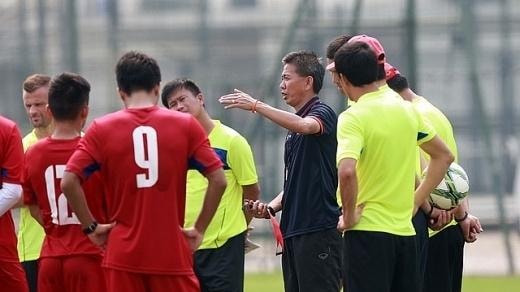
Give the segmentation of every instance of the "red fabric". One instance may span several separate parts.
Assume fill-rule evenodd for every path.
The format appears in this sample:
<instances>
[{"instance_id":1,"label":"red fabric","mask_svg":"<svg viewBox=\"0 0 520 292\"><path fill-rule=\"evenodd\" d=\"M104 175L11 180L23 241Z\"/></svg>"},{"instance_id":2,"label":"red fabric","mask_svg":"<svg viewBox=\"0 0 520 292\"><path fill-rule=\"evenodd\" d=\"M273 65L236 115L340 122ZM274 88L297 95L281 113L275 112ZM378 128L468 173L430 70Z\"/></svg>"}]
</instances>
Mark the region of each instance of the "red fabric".
<instances>
[{"instance_id":1,"label":"red fabric","mask_svg":"<svg viewBox=\"0 0 520 292\"><path fill-rule=\"evenodd\" d=\"M384 49L380 42L375 38L365 35L356 35L349 40L348 43L362 42L367 44L374 52L378 61L378 63L382 64L386 62L386 59Z\"/></svg>"},{"instance_id":2,"label":"red fabric","mask_svg":"<svg viewBox=\"0 0 520 292\"><path fill-rule=\"evenodd\" d=\"M390 80L391 79L397 75L400 75L400 73L397 68L393 67L391 64L387 63L384 64L385 72L385 76L386 80Z\"/></svg>"},{"instance_id":3,"label":"red fabric","mask_svg":"<svg viewBox=\"0 0 520 292\"><path fill-rule=\"evenodd\" d=\"M47 258L40 258L39 262L38 279L38 292L50 292L63 291L72 292L95 291L106 291L106 284L104 274L101 265L101 258L97 257L81 255L76 256Z\"/></svg>"},{"instance_id":4,"label":"red fabric","mask_svg":"<svg viewBox=\"0 0 520 292\"><path fill-rule=\"evenodd\" d=\"M272 228L273 236L275 239L277 243L277 249L279 246L280 250L283 250L284 244L283 238L279 223L278 222L274 216L272 216L269 212L270 218L270 220ZM281 254L281 252L277 252L277 254Z\"/></svg>"},{"instance_id":5,"label":"red fabric","mask_svg":"<svg viewBox=\"0 0 520 292\"><path fill-rule=\"evenodd\" d=\"M25 292L29 291L26 279L25 273L19 261L13 262L6 262L0 260L0 283L1 291L18 292Z\"/></svg>"},{"instance_id":6,"label":"red fabric","mask_svg":"<svg viewBox=\"0 0 520 292\"><path fill-rule=\"evenodd\" d=\"M64 256L82 254L88 254L101 255L101 249L93 244L83 233L79 222L67 203L66 198L61 191L60 184L67 161L75 150L80 140L79 137L72 140L59 140L48 138L43 139L28 149L26 153L23 177L24 203L28 205L38 205L41 214L46 235L42 247L41 258L46 257ZM83 188L89 205L95 218L101 222L106 222L106 217L103 202L103 184L98 175L83 184Z\"/></svg>"},{"instance_id":7,"label":"red fabric","mask_svg":"<svg viewBox=\"0 0 520 292\"><path fill-rule=\"evenodd\" d=\"M204 173L209 173L223 166L210 146L206 135L200 124L190 115L155 107L123 110L95 120L86 133L67 165L67 169L85 180L92 169L99 168L102 178L106 183L106 198L109 220L116 223L109 236L104 263L105 267L139 273L162 274L192 274L192 254L181 230L184 220L186 177L189 160Z\"/></svg>"},{"instance_id":8,"label":"red fabric","mask_svg":"<svg viewBox=\"0 0 520 292\"><path fill-rule=\"evenodd\" d=\"M7 183L20 184L23 160L23 148L20 133L15 123L0 116L0 187L2 183ZM0 216L0 260L10 262L19 262L16 245L17 243L14 226L10 211L7 211L6 213Z\"/></svg>"},{"instance_id":9,"label":"red fabric","mask_svg":"<svg viewBox=\"0 0 520 292\"><path fill-rule=\"evenodd\" d=\"M107 283L107 292L118 292L122 291L129 292L160 292L164 291L187 292L199 292L200 290L199 282L194 274L190 275L153 275L133 273L110 269L105 269L105 275Z\"/></svg>"}]
</instances>

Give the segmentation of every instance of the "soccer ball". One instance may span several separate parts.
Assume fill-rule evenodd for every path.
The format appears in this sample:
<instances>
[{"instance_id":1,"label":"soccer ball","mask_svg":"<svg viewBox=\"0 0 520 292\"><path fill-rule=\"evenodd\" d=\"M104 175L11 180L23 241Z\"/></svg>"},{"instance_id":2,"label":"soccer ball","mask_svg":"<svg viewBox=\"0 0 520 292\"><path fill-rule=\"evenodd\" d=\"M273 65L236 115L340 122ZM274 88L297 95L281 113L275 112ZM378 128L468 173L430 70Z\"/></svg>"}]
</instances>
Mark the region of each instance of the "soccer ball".
<instances>
[{"instance_id":1,"label":"soccer ball","mask_svg":"<svg viewBox=\"0 0 520 292\"><path fill-rule=\"evenodd\" d=\"M467 174L461 166L455 163L452 163L449 168L444 178L429 196L429 201L434 207L445 210L450 210L458 206L464 198L468 195L469 189L469 180Z\"/></svg>"}]
</instances>

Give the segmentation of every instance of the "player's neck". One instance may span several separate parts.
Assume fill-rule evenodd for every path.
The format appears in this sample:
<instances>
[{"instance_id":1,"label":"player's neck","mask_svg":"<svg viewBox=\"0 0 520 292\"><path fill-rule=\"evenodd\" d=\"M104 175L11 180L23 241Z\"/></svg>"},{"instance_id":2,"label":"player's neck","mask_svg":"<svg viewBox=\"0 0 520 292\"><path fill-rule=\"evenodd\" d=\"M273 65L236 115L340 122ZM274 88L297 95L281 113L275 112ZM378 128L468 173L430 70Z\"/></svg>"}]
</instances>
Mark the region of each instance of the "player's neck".
<instances>
[{"instance_id":1,"label":"player's neck","mask_svg":"<svg viewBox=\"0 0 520 292\"><path fill-rule=\"evenodd\" d=\"M378 88L383 86L387 85L386 80L387 79L380 79L382 80L375 81L376 85Z\"/></svg>"},{"instance_id":2,"label":"player's neck","mask_svg":"<svg viewBox=\"0 0 520 292\"><path fill-rule=\"evenodd\" d=\"M123 99L124 104L126 109L137 108L144 108L149 107L156 106L158 101L158 97L153 94L149 92L141 91L138 92L134 92L129 96Z\"/></svg>"},{"instance_id":3,"label":"player's neck","mask_svg":"<svg viewBox=\"0 0 520 292\"><path fill-rule=\"evenodd\" d=\"M209 135L215 126L215 124L209 115L206 111L203 111L197 118L197 119L204 129L207 135Z\"/></svg>"},{"instance_id":4,"label":"player's neck","mask_svg":"<svg viewBox=\"0 0 520 292\"><path fill-rule=\"evenodd\" d=\"M407 88L400 92L399 94L404 100L412 102L413 101L419 97L418 95L414 93L411 89Z\"/></svg>"},{"instance_id":5,"label":"player's neck","mask_svg":"<svg viewBox=\"0 0 520 292\"><path fill-rule=\"evenodd\" d=\"M51 136L51 138L55 139L64 140L69 140L74 139L80 136L81 134L81 130L83 122L81 121L64 121L62 122L55 122L55 127L53 132Z\"/></svg>"},{"instance_id":6,"label":"player's neck","mask_svg":"<svg viewBox=\"0 0 520 292\"><path fill-rule=\"evenodd\" d=\"M48 126L44 127L42 127L34 128L34 132L38 140L45 138L51 135L54 129L54 122L51 122Z\"/></svg>"},{"instance_id":7,"label":"player's neck","mask_svg":"<svg viewBox=\"0 0 520 292\"><path fill-rule=\"evenodd\" d=\"M301 99L297 105L293 106L293 107L295 110L297 112L307 104L313 97L318 96L312 91L307 91L309 92L305 92L304 95Z\"/></svg>"},{"instance_id":8,"label":"player's neck","mask_svg":"<svg viewBox=\"0 0 520 292\"><path fill-rule=\"evenodd\" d=\"M377 83L373 81L373 83L357 87L352 86L351 91L349 94L350 99L356 102L360 99L359 98L366 94L378 91L379 87Z\"/></svg>"}]
</instances>

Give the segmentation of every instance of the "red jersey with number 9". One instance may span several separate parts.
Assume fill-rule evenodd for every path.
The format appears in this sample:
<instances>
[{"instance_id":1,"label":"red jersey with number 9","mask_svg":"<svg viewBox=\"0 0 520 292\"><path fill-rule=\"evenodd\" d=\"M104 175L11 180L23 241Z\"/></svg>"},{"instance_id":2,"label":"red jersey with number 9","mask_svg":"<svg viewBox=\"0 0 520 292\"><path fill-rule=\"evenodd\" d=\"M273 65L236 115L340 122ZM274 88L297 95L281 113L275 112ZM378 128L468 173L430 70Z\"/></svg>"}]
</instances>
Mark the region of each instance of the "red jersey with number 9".
<instances>
[{"instance_id":1,"label":"red jersey with number 9","mask_svg":"<svg viewBox=\"0 0 520 292\"><path fill-rule=\"evenodd\" d=\"M83 233L80 223L70 208L65 197L61 191L60 184L67 162L79 143L80 137L70 140L63 140L47 138L41 140L27 150L25 157L23 176L24 202L27 205L38 205L42 218L46 235L44 240L40 257L51 257L84 254L93 254L101 255L101 249L92 243ZM95 218L100 222L106 222L105 208L103 201L103 183L97 175L82 185L88 204L92 211Z\"/></svg>"},{"instance_id":2,"label":"red jersey with number 9","mask_svg":"<svg viewBox=\"0 0 520 292\"><path fill-rule=\"evenodd\" d=\"M106 185L106 198L109 220L116 223L109 236L104 261L104 266L115 269L141 273L178 275L193 274L192 265L192 254L182 232L184 217L186 185L186 176L188 168L195 168L205 174L220 168L222 164L210 146L205 132L198 122L191 115L172 111L155 106L147 108L125 109L94 120L67 165L67 170L85 179L94 172L99 171Z\"/></svg>"}]
</instances>

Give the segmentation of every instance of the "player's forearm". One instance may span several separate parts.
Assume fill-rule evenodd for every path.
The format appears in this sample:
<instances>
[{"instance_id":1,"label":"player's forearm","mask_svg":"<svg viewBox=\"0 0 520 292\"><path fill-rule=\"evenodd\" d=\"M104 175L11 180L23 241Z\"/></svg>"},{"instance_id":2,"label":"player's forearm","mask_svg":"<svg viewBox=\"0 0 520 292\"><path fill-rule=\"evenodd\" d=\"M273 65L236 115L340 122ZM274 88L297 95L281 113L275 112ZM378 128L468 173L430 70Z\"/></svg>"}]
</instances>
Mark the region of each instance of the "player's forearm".
<instances>
[{"instance_id":1,"label":"player's forearm","mask_svg":"<svg viewBox=\"0 0 520 292\"><path fill-rule=\"evenodd\" d=\"M415 206L414 212L425 202L429 195L440 182L444 177L452 160L449 159L449 157L444 157L436 158L432 157L431 161L430 161L426 175L415 192Z\"/></svg>"},{"instance_id":2,"label":"player's forearm","mask_svg":"<svg viewBox=\"0 0 520 292\"><path fill-rule=\"evenodd\" d=\"M200 213L195 223L194 228L198 230L200 233L204 233L206 229L214 215L227 185L225 177L224 172L221 168L215 171L214 171L206 176L208 180L208 185L205 196L202 208Z\"/></svg>"},{"instance_id":3,"label":"player's forearm","mask_svg":"<svg viewBox=\"0 0 520 292\"><path fill-rule=\"evenodd\" d=\"M454 214L455 216L455 218L463 218L467 211L469 214L469 205L468 198L465 198L461 203L456 209Z\"/></svg>"},{"instance_id":4,"label":"player's forearm","mask_svg":"<svg viewBox=\"0 0 520 292\"><path fill-rule=\"evenodd\" d=\"M17 184L6 183L2 183L2 187L0 190L0 216L4 215L4 214L19 202L22 196L22 189L21 185Z\"/></svg>"},{"instance_id":5,"label":"player's forearm","mask_svg":"<svg viewBox=\"0 0 520 292\"><path fill-rule=\"evenodd\" d=\"M261 114L275 123L293 132L307 135L312 134L318 133L320 131L320 127L317 121L309 118L307 119L301 117L295 114L278 109L259 101L256 107L257 113Z\"/></svg>"},{"instance_id":6,"label":"player's forearm","mask_svg":"<svg viewBox=\"0 0 520 292\"><path fill-rule=\"evenodd\" d=\"M39 207L36 205L29 205L27 206L29 210L32 217L43 227L43 221Z\"/></svg>"},{"instance_id":7,"label":"player's forearm","mask_svg":"<svg viewBox=\"0 0 520 292\"><path fill-rule=\"evenodd\" d=\"M243 191L243 200L256 201L259 199L260 193L260 189L258 183L254 183L256 184L247 185L243 185L242 187ZM244 213L246 220L247 226L250 223L253 217L252 215L246 212L244 212Z\"/></svg>"},{"instance_id":8,"label":"player's forearm","mask_svg":"<svg viewBox=\"0 0 520 292\"><path fill-rule=\"evenodd\" d=\"M95 220L90 211L88 207L79 177L76 174L66 171L65 172L61 182L61 188L64 195L65 195L70 206L76 215L81 224L83 228L90 226Z\"/></svg>"},{"instance_id":9,"label":"player's forearm","mask_svg":"<svg viewBox=\"0 0 520 292\"><path fill-rule=\"evenodd\" d=\"M269 202L268 206L272 208L275 212L282 210L282 204L283 196L284 192L282 190L274 199Z\"/></svg>"},{"instance_id":10,"label":"player's forearm","mask_svg":"<svg viewBox=\"0 0 520 292\"><path fill-rule=\"evenodd\" d=\"M358 191L357 178L354 174L354 176L350 176L339 180L339 185L340 191L342 204L342 208L344 219L345 220L349 221L354 219L356 205L357 203L357 195Z\"/></svg>"}]
</instances>

